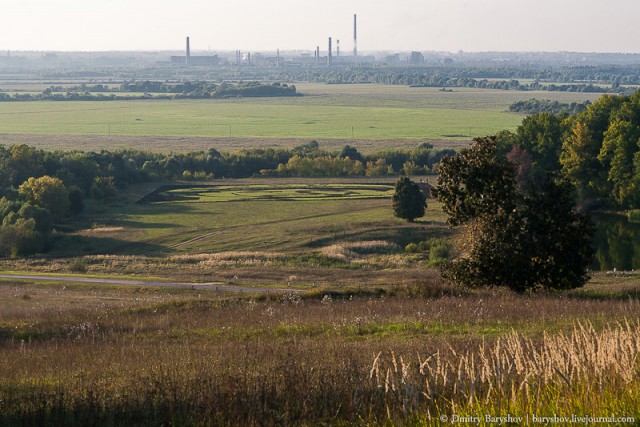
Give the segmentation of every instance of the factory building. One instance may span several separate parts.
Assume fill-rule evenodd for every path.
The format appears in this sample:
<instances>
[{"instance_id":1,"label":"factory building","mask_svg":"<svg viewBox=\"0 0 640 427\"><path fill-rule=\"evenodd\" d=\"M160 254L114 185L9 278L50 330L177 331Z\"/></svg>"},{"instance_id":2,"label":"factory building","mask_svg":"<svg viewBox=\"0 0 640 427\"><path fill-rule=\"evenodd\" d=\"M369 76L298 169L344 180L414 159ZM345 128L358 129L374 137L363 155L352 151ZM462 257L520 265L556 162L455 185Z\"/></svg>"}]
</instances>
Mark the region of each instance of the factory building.
<instances>
[{"instance_id":1,"label":"factory building","mask_svg":"<svg viewBox=\"0 0 640 427\"><path fill-rule=\"evenodd\" d=\"M191 66L214 66L219 64L219 59L217 55L209 56L192 56L190 49L190 39L188 36L186 39L186 56L171 56L170 59L172 65Z\"/></svg>"}]
</instances>

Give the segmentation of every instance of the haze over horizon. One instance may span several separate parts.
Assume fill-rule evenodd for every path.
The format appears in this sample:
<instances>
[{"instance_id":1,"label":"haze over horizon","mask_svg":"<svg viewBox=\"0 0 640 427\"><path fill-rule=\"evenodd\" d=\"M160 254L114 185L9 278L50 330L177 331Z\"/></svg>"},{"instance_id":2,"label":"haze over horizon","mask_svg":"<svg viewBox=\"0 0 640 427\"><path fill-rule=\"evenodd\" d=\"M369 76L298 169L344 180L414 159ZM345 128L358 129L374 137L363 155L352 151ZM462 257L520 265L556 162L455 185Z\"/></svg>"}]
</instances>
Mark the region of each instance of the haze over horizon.
<instances>
[{"instance_id":1,"label":"haze over horizon","mask_svg":"<svg viewBox=\"0 0 640 427\"><path fill-rule=\"evenodd\" d=\"M313 50L316 45L325 51L328 36L340 41L341 52L351 52L353 47L353 14L358 13L358 51L365 51L536 51L612 52L639 53L640 28L634 20L640 13L640 3L629 0L610 0L606 6L595 0L485 0L481 2L469 0L398 0L391 6L375 4L369 0L327 0L306 6L295 0L275 0L268 3L256 0L238 0L232 3L206 2L199 0L184 0L174 5L148 0L60 0L54 2L43 0L24 0L3 6L3 22L0 28L0 49L15 51L138 51L183 50L185 36L191 36L191 46L194 51L210 50Z\"/></svg>"}]
</instances>

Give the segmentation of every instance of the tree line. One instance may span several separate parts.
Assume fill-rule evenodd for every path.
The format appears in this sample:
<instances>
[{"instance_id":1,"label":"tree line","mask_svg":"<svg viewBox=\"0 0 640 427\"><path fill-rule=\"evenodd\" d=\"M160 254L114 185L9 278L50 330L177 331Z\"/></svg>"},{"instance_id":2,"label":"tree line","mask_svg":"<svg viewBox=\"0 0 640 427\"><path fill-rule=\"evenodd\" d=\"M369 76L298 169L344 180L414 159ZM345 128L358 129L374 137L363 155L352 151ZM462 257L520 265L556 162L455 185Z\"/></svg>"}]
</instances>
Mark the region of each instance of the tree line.
<instances>
[{"instance_id":1,"label":"tree line","mask_svg":"<svg viewBox=\"0 0 640 427\"><path fill-rule=\"evenodd\" d=\"M180 180L186 177L231 178L243 178L257 176L328 176L332 177L365 175L374 176L433 173L442 156L455 153L450 149L438 150L426 142L408 150L386 150L366 155L362 154L355 148L347 145L340 151L328 151L321 148L318 142L311 141L291 149L281 148L250 149L232 153L219 151L213 148L208 150L166 154L145 151L127 150L93 152L73 151L47 151L23 144L6 147L0 145L0 187L3 193L9 192L31 177L50 176L59 178L68 185L77 186L87 195L92 194L92 187L98 177L111 177L118 188L139 182Z\"/></svg>"},{"instance_id":2,"label":"tree line","mask_svg":"<svg viewBox=\"0 0 640 427\"><path fill-rule=\"evenodd\" d=\"M232 84L228 83L216 84L205 82L187 82L174 84L154 81L146 81L142 82L124 82L117 90L104 85L84 85L69 87L54 86L47 88L40 93L8 93L0 92L0 102L25 101L101 101L124 100L153 99L197 99L243 97L272 97L301 96L295 86L276 82L268 84L257 82L252 82ZM139 94L123 95L123 93L143 93Z\"/></svg>"},{"instance_id":3,"label":"tree line","mask_svg":"<svg viewBox=\"0 0 640 427\"><path fill-rule=\"evenodd\" d=\"M530 99L525 101L517 101L509 106L509 111L513 112L529 114L536 114L544 112L554 114L568 114L575 115L585 110L591 103L589 100L581 103L576 102L568 103L563 103L546 99L539 100L535 98Z\"/></svg>"},{"instance_id":4,"label":"tree line","mask_svg":"<svg viewBox=\"0 0 640 427\"><path fill-rule=\"evenodd\" d=\"M271 78L281 80L321 82L332 84L373 84L404 85L414 87L449 87L528 91L553 91L603 93L629 93L635 90L627 86L640 84L640 79L637 67L577 67L554 69L537 69L473 67L417 67L413 68L380 66L373 68L316 69L274 72L261 75L266 79Z\"/></svg>"}]
</instances>

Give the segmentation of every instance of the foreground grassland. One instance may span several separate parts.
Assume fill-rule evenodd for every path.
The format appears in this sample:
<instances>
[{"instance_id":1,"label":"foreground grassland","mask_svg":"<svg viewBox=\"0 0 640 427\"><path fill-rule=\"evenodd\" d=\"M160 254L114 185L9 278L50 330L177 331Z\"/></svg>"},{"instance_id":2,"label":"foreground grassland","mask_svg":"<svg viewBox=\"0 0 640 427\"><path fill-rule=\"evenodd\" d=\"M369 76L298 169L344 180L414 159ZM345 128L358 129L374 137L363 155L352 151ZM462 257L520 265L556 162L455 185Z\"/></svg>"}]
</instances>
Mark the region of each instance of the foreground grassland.
<instances>
[{"instance_id":1,"label":"foreground grassland","mask_svg":"<svg viewBox=\"0 0 640 427\"><path fill-rule=\"evenodd\" d=\"M638 276L622 278L601 275L581 293L523 296L501 291L470 291L443 286L434 278L402 286L377 286L274 296L236 297L214 293L69 284L33 284L8 280L0 283L0 425L76 425L99 424L195 425L372 424L437 424L442 416L525 416L640 416L640 393Z\"/></svg>"},{"instance_id":2,"label":"foreground grassland","mask_svg":"<svg viewBox=\"0 0 640 427\"><path fill-rule=\"evenodd\" d=\"M299 90L307 97L281 98L209 100L76 102L42 102L0 103L0 144L25 142L49 149L113 149L125 147L161 151L216 148L225 151L234 151L244 148L263 146L293 147L311 139L319 140L326 148L337 149L348 143L368 152L390 147L408 147L427 140L455 146L473 136L480 136L506 129L514 130L523 117L507 111L508 106L515 101L535 97L556 99L563 102L594 100L599 96L592 94L457 89L453 92L441 92L434 88L411 88L399 86L298 84Z\"/></svg>"}]
</instances>

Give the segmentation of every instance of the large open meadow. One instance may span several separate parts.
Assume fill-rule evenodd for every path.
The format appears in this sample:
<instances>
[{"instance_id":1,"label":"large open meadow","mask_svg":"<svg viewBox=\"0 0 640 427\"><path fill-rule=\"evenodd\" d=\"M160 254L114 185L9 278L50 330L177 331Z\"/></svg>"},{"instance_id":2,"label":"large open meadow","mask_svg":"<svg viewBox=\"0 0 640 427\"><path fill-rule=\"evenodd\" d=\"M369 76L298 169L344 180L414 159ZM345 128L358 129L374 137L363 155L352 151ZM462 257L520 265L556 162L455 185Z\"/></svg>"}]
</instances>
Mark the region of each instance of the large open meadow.
<instances>
[{"instance_id":1,"label":"large open meadow","mask_svg":"<svg viewBox=\"0 0 640 427\"><path fill-rule=\"evenodd\" d=\"M640 420L640 274L632 271L595 272L585 287L576 290L514 293L505 289L464 288L443 281L436 267L454 248L455 239L438 202L429 199L425 216L410 224L393 216L391 198L396 178L262 178L134 184L105 201L86 199L84 212L56 225L50 253L0 261L0 425L315 425L447 425L468 420L472 425L523 424L538 422L542 425L598 422L630 425ZM438 146L464 146L470 137L516 127L523 117L505 111L513 101L535 97L570 102L596 99L597 95L456 89L452 92L395 86L299 84L304 97L224 100L0 103L0 144L26 142L50 149L99 149L134 148L166 152L213 148L230 151L260 147L292 147L316 138L323 148L338 149L347 143L365 152L432 141ZM435 176L412 177L433 184Z\"/></svg>"},{"instance_id":2,"label":"large open meadow","mask_svg":"<svg viewBox=\"0 0 640 427\"><path fill-rule=\"evenodd\" d=\"M413 88L401 86L366 85L334 85L301 83L296 86L303 97L226 99L222 100L169 100L53 102L22 102L0 103L0 144L25 142L49 149L82 149L89 150L131 148L167 152L214 148L225 151L236 151L243 148L268 147L292 147L311 140L318 140L325 148L338 149L349 142L365 153L391 147L409 147L425 141L432 141L440 145L458 146L476 136L481 136L505 129L514 130L523 116L506 111L511 103L533 97L569 102L580 102L597 99L598 94L558 92L525 92L460 88L450 92L442 92L435 88Z\"/></svg>"}]
</instances>

